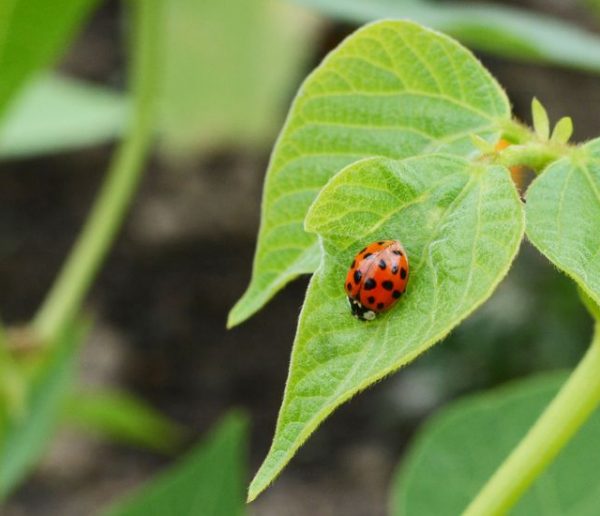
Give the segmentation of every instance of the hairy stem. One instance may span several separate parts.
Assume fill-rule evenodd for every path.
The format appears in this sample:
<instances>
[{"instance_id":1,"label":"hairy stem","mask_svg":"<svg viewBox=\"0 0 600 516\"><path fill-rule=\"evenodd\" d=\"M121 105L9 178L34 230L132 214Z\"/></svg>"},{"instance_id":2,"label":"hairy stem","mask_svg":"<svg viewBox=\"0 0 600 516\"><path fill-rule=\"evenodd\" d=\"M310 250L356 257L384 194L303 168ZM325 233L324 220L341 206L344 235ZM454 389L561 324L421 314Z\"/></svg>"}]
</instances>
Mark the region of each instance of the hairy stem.
<instances>
[{"instance_id":1,"label":"hairy stem","mask_svg":"<svg viewBox=\"0 0 600 516\"><path fill-rule=\"evenodd\" d=\"M155 102L157 85L161 76L159 63L160 35L160 0L136 0L131 3L133 18L132 62L131 81L134 100L134 110L128 134L114 157L101 190L90 215L63 268L33 321L33 327L43 342L50 342L76 314L114 240L137 188L152 139L155 119Z\"/></svg>"},{"instance_id":2,"label":"hairy stem","mask_svg":"<svg viewBox=\"0 0 600 516\"><path fill-rule=\"evenodd\" d=\"M537 173L542 172L549 164L566 155L568 148L566 145L560 146L547 142L541 143L532 142L521 145L512 145L499 152L496 156L495 161L509 168L516 166L525 166L532 169Z\"/></svg>"},{"instance_id":3,"label":"hairy stem","mask_svg":"<svg viewBox=\"0 0 600 516\"><path fill-rule=\"evenodd\" d=\"M517 502L523 494L552 461L585 422L600 403L600 322L597 321L591 346L558 394L519 444L494 474L465 511L465 516L492 516L506 514Z\"/></svg>"}]
</instances>

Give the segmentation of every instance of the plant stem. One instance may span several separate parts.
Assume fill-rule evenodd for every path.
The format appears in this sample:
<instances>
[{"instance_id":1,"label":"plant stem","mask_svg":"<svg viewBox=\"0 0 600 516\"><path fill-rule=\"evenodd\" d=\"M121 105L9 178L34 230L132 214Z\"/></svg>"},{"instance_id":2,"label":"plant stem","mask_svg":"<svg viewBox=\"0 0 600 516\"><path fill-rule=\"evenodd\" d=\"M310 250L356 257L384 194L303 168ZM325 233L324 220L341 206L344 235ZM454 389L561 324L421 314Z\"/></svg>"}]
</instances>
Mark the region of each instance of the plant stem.
<instances>
[{"instance_id":1,"label":"plant stem","mask_svg":"<svg viewBox=\"0 0 600 516\"><path fill-rule=\"evenodd\" d=\"M131 5L133 17L132 65L131 80L134 103L133 114L128 134L113 159L107 176L90 215L63 268L33 321L33 327L42 341L47 342L62 331L65 324L75 316L116 236L139 183L145 159L151 145L155 119L155 102L157 85L161 76L158 56L160 47L160 10L161 0L134 0Z\"/></svg>"},{"instance_id":2,"label":"plant stem","mask_svg":"<svg viewBox=\"0 0 600 516\"><path fill-rule=\"evenodd\" d=\"M542 172L549 164L566 155L569 149L565 144L561 146L547 142L541 143L531 142L521 145L512 145L499 152L496 156L495 161L509 168L515 166L526 166L538 173Z\"/></svg>"},{"instance_id":3,"label":"plant stem","mask_svg":"<svg viewBox=\"0 0 600 516\"><path fill-rule=\"evenodd\" d=\"M482 489L466 510L464 516L492 516L505 514L519 499L535 480L545 469L584 423L600 403L600 321L597 321L591 346L558 394L519 444Z\"/></svg>"}]
</instances>

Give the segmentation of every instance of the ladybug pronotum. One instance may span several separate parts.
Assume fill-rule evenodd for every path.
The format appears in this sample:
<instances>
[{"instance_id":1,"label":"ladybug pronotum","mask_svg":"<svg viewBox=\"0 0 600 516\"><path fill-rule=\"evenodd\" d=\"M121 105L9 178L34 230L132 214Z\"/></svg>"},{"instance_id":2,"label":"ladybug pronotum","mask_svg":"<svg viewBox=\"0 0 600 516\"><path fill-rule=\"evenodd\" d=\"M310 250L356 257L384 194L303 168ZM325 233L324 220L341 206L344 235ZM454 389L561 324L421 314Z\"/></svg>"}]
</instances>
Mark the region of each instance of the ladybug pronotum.
<instances>
[{"instance_id":1,"label":"ladybug pronotum","mask_svg":"<svg viewBox=\"0 0 600 516\"><path fill-rule=\"evenodd\" d=\"M384 240L369 244L356 255L350 267L346 278L345 287L352 314L360 320L373 320L377 314L387 310L395 304L405 291L408 280L409 270L408 257L401 243L394 240Z\"/></svg>"}]
</instances>

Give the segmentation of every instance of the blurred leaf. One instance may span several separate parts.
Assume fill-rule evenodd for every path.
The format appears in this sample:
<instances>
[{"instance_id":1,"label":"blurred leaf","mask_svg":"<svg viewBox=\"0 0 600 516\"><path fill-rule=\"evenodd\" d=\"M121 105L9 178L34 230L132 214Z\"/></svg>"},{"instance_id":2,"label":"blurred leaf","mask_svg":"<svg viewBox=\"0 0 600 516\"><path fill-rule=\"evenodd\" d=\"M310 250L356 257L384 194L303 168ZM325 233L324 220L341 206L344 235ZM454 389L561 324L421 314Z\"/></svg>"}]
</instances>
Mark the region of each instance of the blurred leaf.
<instances>
[{"instance_id":1,"label":"blurred leaf","mask_svg":"<svg viewBox=\"0 0 600 516\"><path fill-rule=\"evenodd\" d=\"M102 435L110 439L149 448L161 452L172 452L181 442L183 429L143 401L127 393L115 391L101 391L97 392L73 392L67 398L63 417L66 422L90 432Z\"/></svg>"},{"instance_id":2,"label":"blurred leaf","mask_svg":"<svg viewBox=\"0 0 600 516\"><path fill-rule=\"evenodd\" d=\"M441 339L490 296L507 272L519 248L524 228L522 208L507 169L443 154L434 154L395 161L378 158L362 160L345 168L324 187L306 217L306 228L319 234L324 261L311 280L300 318L284 397L271 449L249 489L250 501L267 487L318 425L339 405L377 381L411 361ZM410 281L405 295L396 307L367 323L351 317L343 282L349 265L359 249L369 242L391 238L402 240L410 260Z\"/></svg>"},{"instance_id":3,"label":"blurred leaf","mask_svg":"<svg viewBox=\"0 0 600 516\"><path fill-rule=\"evenodd\" d=\"M244 513L244 485L246 466L247 426L245 418L236 413L232 413L202 442L171 468L144 486L133 495L109 509L106 514L112 516L237 516Z\"/></svg>"},{"instance_id":4,"label":"blurred leaf","mask_svg":"<svg viewBox=\"0 0 600 516\"><path fill-rule=\"evenodd\" d=\"M6 332L0 320L0 442L3 441L8 419L22 416L25 406L25 400L27 389L26 377L23 371L8 349L8 342Z\"/></svg>"},{"instance_id":5,"label":"blurred leaf","mask_svg":"<svg viewBox=\"0 0 600 516\"><path fill-rule=\"evenodd\" d=\"M456 38L471 48L502 56L528 61L548 63L600 73L600 37L574 25L537 12L502 5L440 1L412 0L294 0L298 3L315 8L333 17L358 23L362 23L383 18L407 18L441 31Z\"/></svg>"},{"instance_id":6,"label":"blurred leaf","mask_svg":"<svg viewBox=\"0 0 600 516\"><path fill-rule=\"evenodd\" d=\"M124 96L103 88L64 77L48 75L40 78L29 85L8 112L4 123L0 130L0 157L20 157L60 151L102 143L120 136L125 129L128 113L128 104Z\"/></svg>"},{"instance_id":7,"label":"blurred leaf","mask_svg":"<svg viewBox=\"0 0 600 516\"><path fill-rule=\"evenodd\" d=\"M315 40L309 36L315 22L298 7L275 0L167 0L165 57L166 67L163 107L165 150L174 155L220 145L262 145L271 140L282 117L283 109Z\"/></svg>"},{"instance_id":8,"label":"blurred leaf","mask_svg":"<svg viewBox=\"0 0 600 516\"><path fill-rule=\"evenodd\" d=\"M573 149L570 156L555 162L533 181L527 192L527 234L531 242L555 265L573 279L596 304L600 305L600 139L595 139L580 148Z\"/></svg>"},{"instance_id":9,"label":"blurred leaf","mask_svg":"<svg viewBox=\"0 0 600 516\"><path fill-rule=\"evenodd\" d=\"M529 379L457 402L436 415L419 433L398 471L393 485L392 500L392 515L397 516L431 515L442 516L460 514L527 431L558 391L566 379L566 374L553 374ZM561 452L556 459L535 482L510 514L515 516L548 515L590 516L596 514L600 505L600 479L597 474L600 457L600 449L597 444L600 433L600 413L596 412Z\"/></svg>"},{"instance_id":10,"label":"blurred leaf","mask_svg":"<svg viewBox=\"0 0 600 516\"><path fill-rule=\"evenodd\" d=\"M0 82L0 118L12 98L33 73L50 65L63 52L82 23L95 5L96 0L1 0L0 5L0 73L2 78Z\"/></svg>"},{"instance_id":11,"label":"blurred leaf","mask_svg":"<svg viewBox=\"0 0 600 516\"><path fill-rule=\"evenodd\" d=\"M49 355L38 369L29 386L24 414L20 419L10 419L4 433L4 437L0 445L0 500L6 497L9 493L23 478L35 464L44 451L51 438L58 421L64 398L69 388L79 344L85 336L88 326L83 323L75 323L59 339L49 347Z\"/></svg>"},{"instance_id":12,"label":"blurred leaf","mask_svg":"<svg viewBox=\"0 0 600 516\"><path fill-rule=\"evenodd\" d=\"M495 142L499 136L499 124L510 116L510 107L504 92L481 64L465 49L449 38L408 21L385 21L363 27L341 43L308 78L301 87L273 152L264 188L263 209L251 284L229 315L229 326L239 324L258 310L289 281L300 274L313 272L319 263L320 251L316 236L303 231L303 223L307 210L325 183L343 167L362 158L375 156L402 158L435 151L466 155L476 149L471 138L472 133Z\"/></svg>"}]
</instances>

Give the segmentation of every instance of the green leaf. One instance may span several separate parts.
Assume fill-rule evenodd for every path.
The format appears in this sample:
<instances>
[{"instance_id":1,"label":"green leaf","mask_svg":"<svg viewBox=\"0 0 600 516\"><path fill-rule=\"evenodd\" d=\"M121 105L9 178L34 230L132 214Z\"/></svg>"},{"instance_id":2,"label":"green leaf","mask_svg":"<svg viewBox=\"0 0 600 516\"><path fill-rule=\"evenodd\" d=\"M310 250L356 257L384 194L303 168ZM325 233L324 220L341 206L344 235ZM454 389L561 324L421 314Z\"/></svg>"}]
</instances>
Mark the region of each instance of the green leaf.
<instances>
[{"instance_id":1,"label":"green leaf","mask_svg":"<svg viewBox=\"0 0 600 516\"><path fill-rule=\"evenodd\" d=\"M314 25L302 9L284 2L274 2L270 0L168 0L166 4L165 27L165 74L162 94L163 134L163 150L176 157L206 148L225 145L248 146L264 145L271 140L281 122L284 107L316 40L310 36Z\"/></svg>"},{"instance_id":2,"label":"green leaf","mask_svg":"<svg viewBox=\"0 0 600 516\"><path fill-rule=\"evenodd\" d=\"M181 443L183 432L182 428L162 414L141 400L125 392L103 390L96 392L72 392L66 400L63 416L63 420L68 424L73 425L89 432L101 435L113 440L148 448L161 452L171 453Z\"/></svg>"},{"instance_id":3,"label":"green leaf","mask_svg":"<svg viewBox=\"0 0 600 516\"><path fill-rule=\"evenodd\" d=\"M573 130L573 123L571 117L566 116L560 119L555 126L551 138L552 143L553 142L566 144L572 136Z\"/></svg>"},{"instance_id":4,"label":"green leaf","mask_svg":"<svg viewBox=\"0 0 600 516\"><path fill-rule=\"evenodd\" d=\"M499 121L509 118L510 110L505 94L492 77L468 51L449 38L408 21L385 21L372 24L357 31L332 52L302 85L272 155L265 185L260 228L251 284L230 313L228 326L236 325L257 311L284 285L299 274L313 272L319 264L320 253L315 236L303 231L303 221L309 206L328 179L345 166L362 158L375 156L401 158L429 152L440 151L465 155L475 150L470 137L474 133L491 141L497 141Z\"/></svg>"},{"instance_id":5,"label":"green leaf","mask_svg":"<svg viewBox=\"0 0 600 516\"><path fill-rule=\"evenodd\" d=\"M549 125L549 119L546 110L535 96L532 101L532 114L533 124L535 132L539 139L543 141L548 141L550 132Z\"/></svg>"},{"instance_id":6,"label":"green leaf","mask_svg":"<svg viewBox=\"0 0 600 516\"><path fill-rule=\"evenodd\" d=\"M527 431L558 391L566 379L566 374L553 374L530 379L460 401L445 409L430 421L419 434L402 463L395 478L392 495L392 512L393 516L434 515L440 516L460 514ZM600 432L600 413L596 412L561 452L559 456L535 482L510 514L516 516L545 515L549 514L579 516L596 514L600 501L600 480L597 474L599 455L597 443Z\"/></svg>"},{"instance_id":7,"label":"green leaf","mask_svg":"<svg viewBox=\"0 0 600 516\"><path fill-rule=\"evenodd\" d=\"M78 323L72 325L50 348L50 354L42 365L29 387L24 414L19 419L10 419L3 433L3 438L0 444L0 500L4 499L10 492L25 476L44 452L58 421L64 399L71 382L79 344L87 332L88 324Z\"/></svg>"},{"instance_id":8,"label":"green leaf","mask_svg":"<svg viewBox=\"0 0 600 516\"><path fill-rule=\"evenodd\" d=\"M136 493L107 511L108 516L198 516L236 516L244 513L243 488L246 466L247 425L245 418L233 412L201 443L170 469L143 487Z\"/></svg>"},{"instance_id":9,"label":"green leaf","mask_svg":"<svg viewBox=\"0 0 600 516\"><path fill-rule=\"evenodd\" d=\"M550 63L572 68L600 72L600 37L573 24L536 12L503 5L446 1L402 0L296 0L297 3L316 8L325 13L337 18L357 23L363 23L383 18L408 18L453 36L471 48L497 55L534 62Z\"/></svg>"},{"instance_id":10,"label":"green leaf","mask_svg":"<svg viewBox=\"0 0 600 516\"><path fill-rule=\"evenodd\" d=\"M1 0L0 5L0 69L2 73L0 84L0 117L12 98L22 85L37 71L51 65L56 58L62 53L77 30L95 5L96 0Z\"/></svg>"},{"instance_id":11,"label":"green leaf","mask_svg":"<svg viewBox=\"0 0 600 516\"><path fill-rule=\"evenodd\" d=\"M438 341L489 297L507 271L519 247L524 227L522 209L517 193L505 168L477 163L449 155L436 154L396 161L379 158L363 160L346 168L332 179L322 191L307 216L307 228L320 234L324 261L311 280L297 331L285 393L271 449L249 489L249 500L253 499L270 483L319 424L338 406L365 388L409 362ZM407 292L396 307L368 324L351 317L344 289L344 281L348 266L359 249L371 241L398 238L407 250L411 269Z\"/></svg>"},{"instance_id":12,"label":"green leaf","mask_svg":"<svg viewBox=\"0 0 600 516\"><path fill-rule=\"evenodd\" d=\"M577 282L584 292L593 299L596 304L600 303L600 139L596 139L573 151L570 156L553 163L532 183L527 192L527 234L532 243L554 264Z\"/></svg>"},{"instance_id":13,"label":"green leaf","mask_svg":"<svg viewBox=\"0 0 600 516\"><path fill-rule=\"evenodd\" d=\"M103 88L64 77L50 75L41 77L29 85L8 112L4 123L0 130L0 157L14 158L61 151L103 143L120 136L124 131L128 116L128 104L124 96Z\"/></svg>"}]
</instances>

